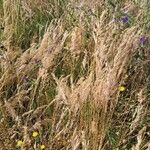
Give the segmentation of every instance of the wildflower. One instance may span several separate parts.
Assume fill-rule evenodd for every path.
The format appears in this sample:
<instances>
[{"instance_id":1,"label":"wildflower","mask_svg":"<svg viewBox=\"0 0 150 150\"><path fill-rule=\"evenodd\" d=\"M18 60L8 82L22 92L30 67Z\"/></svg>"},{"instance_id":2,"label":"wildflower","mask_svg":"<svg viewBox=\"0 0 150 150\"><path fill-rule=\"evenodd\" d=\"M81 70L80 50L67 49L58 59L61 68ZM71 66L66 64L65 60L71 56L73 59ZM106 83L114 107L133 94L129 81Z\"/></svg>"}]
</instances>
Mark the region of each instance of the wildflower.
<instances>
[{"instance_id":1,"label":"wildflower","mask_svg":"<svg viewBox=\"0 0 150 150\"><path fill-rule=\"evenodd\" d=\"M123 86L120 86L119 89L120 92L122 92L126 90L127 89Z\"/></svg>"},{"instance_id":2,"label":"wildflower","mask_svg":"<svg viewBox=\"0 0 150 150\"><path fill-rule=\"evenodd\" d=\"M143 35L140 39L140 44L143 45L145 44L146 40L146 39Z\"/></svg>"},{"instance_id":3,"label":"wildflower","mask_svg":"<svg viewBox=\"0 0 150 150\"><path fill-rule=\"evenodd\" d=\"M35 131L32 133L32 137L36 137L40 134L36 131Z\"/></svg>"},{"instance_id":4,"label":"wildflower","mask_svg":"<svg viewBox=\"0 0 150 150\"><path fill-rule=\"evenodd\" d=\"M43 143L40 147L41 150L44 150L45 149L45 145Z\"/></svg>"},{"instance_id":5,"label":"wildflower","mask_svg":"<svg viewBox=\"0 0 150 150\"><path fill-rule=\"evenodd\" d=\"M18 140L16 145L17 147L21 147L22 146L24 142L22 140Z\"/></svg>"},{"instance_id":6,"label":"wildflower","mask_svg":"<svg viewBox=\"0 0 150 150\"><path fill-rule=\"evenodd\" d=\"M129 21L129 17L126 15L121 17L121 21L124 23L127 23Z\"/></svg>"}]
</instances>

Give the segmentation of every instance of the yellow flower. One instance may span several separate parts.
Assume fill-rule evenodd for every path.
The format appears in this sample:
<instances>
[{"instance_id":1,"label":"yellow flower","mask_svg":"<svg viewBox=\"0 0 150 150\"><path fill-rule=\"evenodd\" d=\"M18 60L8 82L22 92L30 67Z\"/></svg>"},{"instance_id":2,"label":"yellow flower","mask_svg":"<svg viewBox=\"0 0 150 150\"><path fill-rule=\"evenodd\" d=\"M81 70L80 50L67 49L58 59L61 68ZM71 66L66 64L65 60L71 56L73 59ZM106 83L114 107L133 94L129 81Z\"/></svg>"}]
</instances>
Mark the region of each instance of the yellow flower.
<instances>
[{"instance_id":1,"label":"yellow flower","mask_svg":"<svg viewBox=\"0 0 150 150\"><path fill-rule=\"evenodd\" d=\"M32 137L36 137L40 134L36 131L35 131L32 133Z\"/></svg>"},{"instance_id":2,"label":"yellow flower","mask_svg":"<svg viewBox=\"0 0 150 150\"><path fill-rule=\"evenodd\" d=\"M40 147L41 150L44 150L45 149L45 145L42 144Z\"/></svg>"},{"instance_id":3,"label":"yellow flower","mask_svg":"<svg viewBox=\"0 0 150 150\"><path fill-rule=\"evenodd\" d=\"M123 86L120 86L119 89L119 91L123 92L124 91L127 89Z\"/></svg>"},{"instance_id":4,"label":"yellow flower","mask_svg":"<svg viewBox=\"0 0 150 150\"><path fill-rule=\"evenodd\" d=\"M21 147L22 146L24 142L22 140L18 140L16 145L17 147Z\"/></svg>"}]
</instances>

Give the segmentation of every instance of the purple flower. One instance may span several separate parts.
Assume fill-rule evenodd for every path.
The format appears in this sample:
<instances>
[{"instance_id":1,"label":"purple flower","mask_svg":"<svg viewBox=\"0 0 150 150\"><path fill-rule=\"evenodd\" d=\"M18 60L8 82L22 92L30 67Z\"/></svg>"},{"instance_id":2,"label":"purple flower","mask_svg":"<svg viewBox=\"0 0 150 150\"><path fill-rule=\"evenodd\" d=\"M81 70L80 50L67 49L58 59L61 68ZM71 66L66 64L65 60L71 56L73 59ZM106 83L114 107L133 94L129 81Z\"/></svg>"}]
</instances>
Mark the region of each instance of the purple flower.
<instances>
[{"instance_id":1,"label":"purple flower","mask_svg":"<svg viewBox=\"0 0 150 150\"><path fill-rule=\"evenodd\" d=\"M121 17L121 21L124 23L127 23L129 21L129 17L126 15Z\"/></svg>"},{"instance_id":2,"label":"purple flower","mask_svg":"<svg viewBox=\"0 0 150 150\"><path fill-rule=\"evenodd\" d=\"M140 39L140 44L143 45L145 44L146 40L146 39L143 35Z\"/></svg>"}]
</instances>

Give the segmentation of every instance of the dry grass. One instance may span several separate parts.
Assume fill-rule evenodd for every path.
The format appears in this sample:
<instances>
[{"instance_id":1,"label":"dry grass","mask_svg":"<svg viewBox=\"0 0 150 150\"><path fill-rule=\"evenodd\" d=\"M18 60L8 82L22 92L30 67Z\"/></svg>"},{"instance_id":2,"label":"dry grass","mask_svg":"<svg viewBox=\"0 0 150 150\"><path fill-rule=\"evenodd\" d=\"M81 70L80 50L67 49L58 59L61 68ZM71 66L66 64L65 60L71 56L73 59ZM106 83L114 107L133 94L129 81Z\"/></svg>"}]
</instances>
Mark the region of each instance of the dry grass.
<instances>
[{"instance_id":1,"label":"dry grass","mask_svg":"<svg viewBox=\"0 0 150 150\"><path fill-rule=\"evenodd\" d=\"M126 1L105 1L101 0L101 4L98 0L89 1L55 0L28 0L24 1L18 0L0 0L0 35L1 45L0 54L0 150L8 150L23 149L36 150L40 149L40 145L44 144L46 150L133 150L146 150L150 149L150 99L149 95L150 83L149 55L150 41L146 42L142 45L139 40L142 35L149 40L149 22L150 18L149 6L144 0L143 3L134 0ZM127 20L117 20L128 14ZM125 91L119 91L119 86L125 86ZM37 138L31 135L34 131L38 132ZM18 140L22 141L18 148L16 145Z\"/></svg>"}]
</instances>

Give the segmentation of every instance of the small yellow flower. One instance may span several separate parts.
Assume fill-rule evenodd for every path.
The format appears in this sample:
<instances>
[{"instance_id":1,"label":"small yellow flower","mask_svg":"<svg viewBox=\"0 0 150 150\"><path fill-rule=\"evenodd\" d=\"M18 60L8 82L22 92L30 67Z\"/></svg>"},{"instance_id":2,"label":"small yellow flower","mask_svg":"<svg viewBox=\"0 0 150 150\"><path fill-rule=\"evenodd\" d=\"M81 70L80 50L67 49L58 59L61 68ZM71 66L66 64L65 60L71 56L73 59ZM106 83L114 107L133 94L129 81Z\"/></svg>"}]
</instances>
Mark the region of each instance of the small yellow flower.
<instances>
[{"instance_id":1,"label":"small yellow flower","mask_svg":"<svg viewBox=\"0 0 150 150\"><path fill-rule=\"evenodd\" d=\"M36 137L40 134L36 131L35 131L32 133L32 137Z\"/></svg>"},{"instance_id":2,"label":"small yellow flower","mask_svg":"<svg viewBox=\"0 0 150 150\"><path fill-rule=\"evenodd\" d=\"M22 140L18 140L16 145L17 147L21 147L22 146L24 142Z\"/></svg>"},{"instance_id":3,"label":"small yellow flower","mask_svg":"<svg viewBox=\"0 0 150 150\"><path fill-rule=\"evenodd\" d=\"M123 92L124 91L127 89L123 86L120 86L119 89L119 91Z\"/></svg>"},{"instance_id":4,"label":"small yellow flower","mask_svg":"<svg viewBox=\"0 0 150 150\"><path fill-rule=\"evenodd\" d=\"M45 145L43 143L40 147L41 150L44 150L45 149Z\"/></svg>"}]
</instances>

